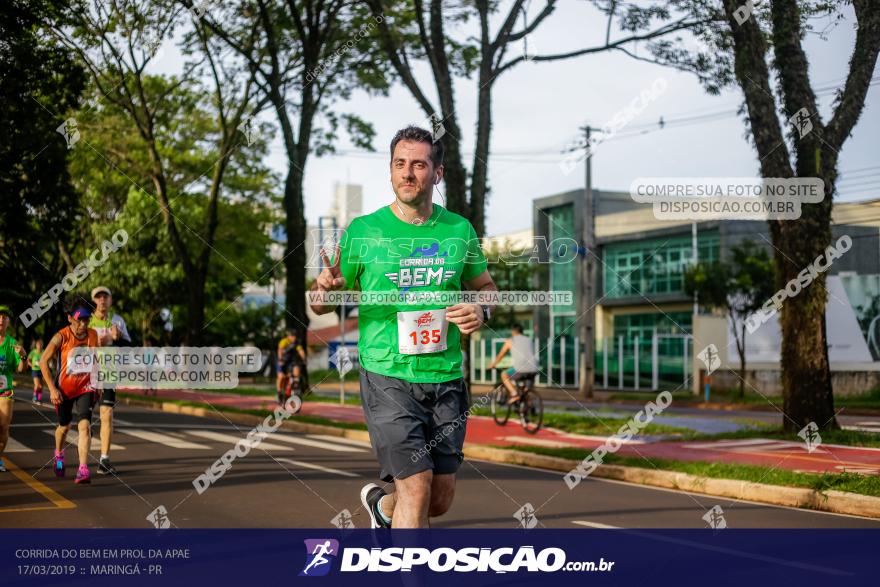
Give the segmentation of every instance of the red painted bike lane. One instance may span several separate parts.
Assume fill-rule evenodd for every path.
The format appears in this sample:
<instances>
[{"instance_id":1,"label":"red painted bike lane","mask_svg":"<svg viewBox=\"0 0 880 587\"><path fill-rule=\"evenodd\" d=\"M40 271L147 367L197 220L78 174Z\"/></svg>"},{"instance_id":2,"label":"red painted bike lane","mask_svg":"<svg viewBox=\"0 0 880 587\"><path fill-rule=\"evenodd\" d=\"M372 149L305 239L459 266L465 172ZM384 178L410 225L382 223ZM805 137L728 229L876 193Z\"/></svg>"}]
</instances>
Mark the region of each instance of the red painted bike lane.
<instances>
[{"instance_id":1,"label":"red painted bike lane","mask_svg":"<svg viewBox=\"0 0 880 587\"><path fill-rule=\"evenodd\" d=\"M617 454L624 456L687 461L700 461L752 465L798 471L839 473L848 472L871 475L880 475L880 448L863 448L821 444L812 452L808 452L804 443L760 438L709 441L648 441L635 438L622 445ZM517 420L511 419L506 426L497 426L491 417L471 416L468 420L466 441L470 443L497 446L537 446L553 448L574 448L593 449L605 443L607 437L572 434L550 428L543 428L533 435L525 432ZM274 396L250 396L182 390L161 390L158 399L173 399L204 402L243 409L272 410L275 406ZM300 414L347 422L364 422L362 407L309 401L303 404Z\"/></svg>"}]
</instances>

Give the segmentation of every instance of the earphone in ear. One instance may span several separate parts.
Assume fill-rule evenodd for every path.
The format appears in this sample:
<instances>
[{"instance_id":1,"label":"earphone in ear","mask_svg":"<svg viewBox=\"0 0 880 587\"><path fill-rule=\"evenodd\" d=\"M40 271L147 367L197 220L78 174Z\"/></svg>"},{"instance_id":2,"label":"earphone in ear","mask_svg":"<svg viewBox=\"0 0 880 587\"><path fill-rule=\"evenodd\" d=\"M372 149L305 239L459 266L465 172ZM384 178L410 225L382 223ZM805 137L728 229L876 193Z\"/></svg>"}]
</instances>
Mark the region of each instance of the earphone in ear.
<instances>
[{"instance_id":1,"label":"earphone in ear","mask_svg":"<svg viewBox=\"0 0 880 587\"><path fill-rule=\"evenodd\" d=\"M439 185L439 184L441 180L440 178L435 178L434 185Z\"/></svg>"}]
</instances>

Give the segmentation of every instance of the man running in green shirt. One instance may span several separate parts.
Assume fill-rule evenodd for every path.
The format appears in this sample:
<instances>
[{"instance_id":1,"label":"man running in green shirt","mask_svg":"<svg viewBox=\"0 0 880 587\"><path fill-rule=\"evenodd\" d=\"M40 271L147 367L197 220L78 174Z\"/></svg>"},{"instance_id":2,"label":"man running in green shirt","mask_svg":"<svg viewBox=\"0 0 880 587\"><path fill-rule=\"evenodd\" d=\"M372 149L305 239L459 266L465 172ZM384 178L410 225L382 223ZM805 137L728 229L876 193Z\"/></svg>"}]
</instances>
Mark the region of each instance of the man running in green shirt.
<instances>
[{"instance_id":1,"label":"man running in green shirt","mask_svg":"<svg viewBox=\"0 0 880 587\"><path fill-rule=\"evenodd\" d=\"M2 458L9 436L13 412L13 402L14 388L13 376L15 372L24 372L26 365L26 361L24 349L7 332L13 314L7 305L0 305L0 472L6 472L6 468Z\"/></svg>"},{"instance_id":2,"label":"man running in green shirt","mask_svg":"<svg viewBox=\"0 0 880 587\"><path fill-rule=\"evenodd\" d=\"M443 145L426 130L410 126L397 133L391 143L391 184L396 197L392 203L371 214L354 219L342 237L333 263L321 252L326 266L312 288L317 293L356 287L364 294L392 294L408 298L396 305L362 302L359 306L359 347L361 399L372 445L381 467L380 479L394 483L396 492L388 494L376 484L365 485L360 496L374 527L404 528L429 527L429 517L443 515L453 501L456 472L462 463L467 411L467 394L461 374L460 334L472 334L488 319L492 306L463 303L443 303L442 296L453 300L462 290L496 291L473 227L465 218L432 203L433 189L443 178ZM332 305L316 302L311 309L320 314L332 311Z\"/></svg>"}]
</instances>

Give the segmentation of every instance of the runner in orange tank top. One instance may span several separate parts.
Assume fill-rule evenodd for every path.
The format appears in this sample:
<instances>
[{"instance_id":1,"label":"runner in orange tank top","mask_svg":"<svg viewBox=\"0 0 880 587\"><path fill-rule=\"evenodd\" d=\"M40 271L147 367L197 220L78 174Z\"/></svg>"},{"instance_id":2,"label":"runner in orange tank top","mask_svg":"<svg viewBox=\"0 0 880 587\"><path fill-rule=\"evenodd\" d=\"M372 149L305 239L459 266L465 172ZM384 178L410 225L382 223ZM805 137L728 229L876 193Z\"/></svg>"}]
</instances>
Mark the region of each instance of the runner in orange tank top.
<instances>
[{"instance_id":1,"label":"runner in orange tank top","mask_svg":"<svg viewBox=\"0 0 880 587\"><path fill-rule=\"evenodd\" d=\"M67 434L73 420L77 420L79 468L75 478L76 483L91 483L87 462L91 438L90 429L92 413L96 399L96 392L90 380L90 373L76 368L73 361L69 360L71 351L79 347L98 347L97 331L87 328L92 311L89 300L80 294L70 298L65 304L69 325L54 335L41 357L40 366L44 379L49 387L51 400L56 407L58 418L58 426L55 433L55 443L54 470L57 477L65 477L64 454ZM48 365L49 358L58 355L58 378L54 379Z\"/></svg>"}]
</instances>

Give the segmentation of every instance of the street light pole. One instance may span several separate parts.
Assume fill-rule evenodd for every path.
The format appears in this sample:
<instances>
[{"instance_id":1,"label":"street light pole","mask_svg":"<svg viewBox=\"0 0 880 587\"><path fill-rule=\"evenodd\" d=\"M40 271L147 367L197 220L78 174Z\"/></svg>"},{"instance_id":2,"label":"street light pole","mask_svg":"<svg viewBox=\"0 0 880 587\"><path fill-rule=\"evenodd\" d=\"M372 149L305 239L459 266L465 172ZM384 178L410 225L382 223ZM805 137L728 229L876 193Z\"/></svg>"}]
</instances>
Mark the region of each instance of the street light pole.
<instances>
[{"instance_id":1,"label":"street light pole","mask_svg":"<svg viewBox=\"0 0 880 587\"><path fill-rule=\"evenodd\" d=\"M595 204L592 186L591 157L591 127L587 124L583 129L585 133L585 184L582 226L582 236L584 260L580 267L581 296L580 318L580 337L584 351L580 358L580 395L592 399L595 380L594 364L595 360L594 346L595 318L595 264L593 258L596 249L595 228Z\"/></svg>"}]
</instances>

